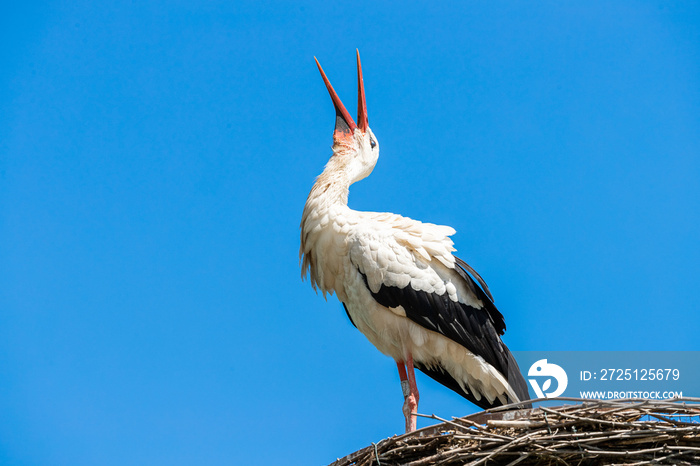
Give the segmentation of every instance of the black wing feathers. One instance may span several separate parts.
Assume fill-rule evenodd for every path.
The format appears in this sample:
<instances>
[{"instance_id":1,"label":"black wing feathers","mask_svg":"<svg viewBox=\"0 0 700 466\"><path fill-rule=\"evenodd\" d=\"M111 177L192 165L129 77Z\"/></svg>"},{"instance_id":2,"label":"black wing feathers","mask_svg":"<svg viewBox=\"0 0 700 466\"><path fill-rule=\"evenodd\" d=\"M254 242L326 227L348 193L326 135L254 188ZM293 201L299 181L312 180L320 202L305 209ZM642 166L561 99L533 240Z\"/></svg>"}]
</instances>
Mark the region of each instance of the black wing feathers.
<instances>
[{"instance_id":1,"label":"black wing feathers","mask_svg":"<svg viewBox=\"0 0 700 466\"><path fill-rule=\"evenodd\" d=\"M484 306L480 309L451 300L446 293L442 295L421 291L416 291L410 284L403 288L392 286L382 285L377 293L370 291L375 300L383 306L393 308L402 306L406 313L406 317L425 328L444 335L485 360L503 374L507 374L507 367L506 348L500 340L490 313ZM495 309L493 305L487 298L484 303L490 304ZM473 282L473 286L480 290ZM465 272L466 277L471 280Z\"/></svg>"},{"instance_id":2,"label":"black wing feathers","mask_svg":"<svg viewBox=\"0 0 700 466\"><path fill-rule=\"evenodd\" d=\"M506 330L503 316L494 305L485 282L468 264L457 258L457 265L455 269L466 285L482 303L482 307L478 308L451 300L446 292L442 295L413 289L410 284L403 288L383 285L376 294L368 287L366 275L362 274L368 289L378 303L389 308L403 307L407 318L427 329L441 334L461 345L474 354L479 355L505 377L521 401L529 398L525 382L513 357L499 337ZM484 397L479 403L471 394L465 392L453 378L439 367L430 369L416 363L416 367L427 375L478 405L482 407L496 406L501 403L488 404ZM479 281L481 288L473 280L470 273Z\"/></svg>"},{"instance_id":3,"label":"black wing feathers","mask_svg":"<svg viewBox=\"0 0 700 466\"><path fill-rule=\"evenodd\" d=\"M354 327L357 328L357 326L352 319L352 318L349 313L348 309L345 303L344 302L340 302L343 306L347 316Z\"/></svg>"},{"instance_id":4,"label":"black wing feathers","mask_svg":"<svg viewBox=\"0 0 700 466\"><path fill-rule=\"evenodd\" d=\"M495 399L493 404L489 404L487 399L483 395L479 401L469 392L464 391L456 380L446 371L439 367L434 367L430 368L423 366L420 362L414 361L414 366L422 372L434 380L452 390L476 405L484 409L500 406L503 405L498 398Z\"/></svg>"},{"instance_id":5,"label":"black wing feathers","mask_svg":"<svg viewBox=\"0 0 700 466\"><path fill-rule=\"evenodd\" d=\"M530 398L527 385L518 365L511 352L506 349L508 352L508 371L506 375L506 379L518 397L520 401L530 400ZM523 408L530 408L533 406L530 403L523 405Z\"/></svg>"},{"instance_id":6,"label":"black wing feathers","mask_svg":"<svg viewBox=\"0 0 700 466\"><path fill-rule=\"evenodd\" d=\"M485 282L477 272L464 261L456 257L455 258L458 266L454 268L458 273L470 287L477 297L484 304L484 308L489 314L496 330L499 335L503 335L506 329L504 317L498 310L493 303L493 299ZM482 288L478 287L468 273L476 277Z\"/></svg>"},{"instance_id":7,"label":"black wing feathers","mask_svg":"<svg viewBox=\"0 0 700 466\"><path fill-rule=\"evenodd\" d=\"M472 393L463 390L457 381L446 371L441 367L428 367L423 365L419 362L414 360L414 366L419 370L434 380L452 390L476 405L484 409L502 406L503 404L499 398L494 399L493 404L489 403L487 398L482 395L478 401ZM511 355L508 355L511 361L508 367L508 371L507 381L514 391L520 401L530 400L529 394L523 378L517 364ZM532 408L529 402L519 406L523 408ZM510 402L515 400L508 400Z\"/></svg>"},{"instance_id":8,"label":"black wing feathers","mask_svg":"<svg viewBox=\"0 0 700 466\"><path fill-rule=\"evenodd\" d=\"M483 278L470 266L466 262L455 256L456 264L458 265L455 269L465 280L474 284L466 272L477 278L481 288L474 286L473 290L484 305L491 318L498 335L503 335L506 329L505 321L503 316L494 305L492 296ZM507 372L502 372L518 397L520 401L529 400L528 388L517 363L507 347L501 341L506 358L506 364Z\"/></svg>"},{"instance_id":9,"label":"black wing feathers","mask_svg":"<svg viewBox=\"0 0 700 466\"><path fill-rule=\"evenodd\" d=\"M484 279L469 265L464 261L458 257L454 256L457 264L463 269L470 274L476 278L482 288L488 296L492 303L494 300L486 283ZM472 286L472 291L474 288Z\"/></svg>"}]
</instances>

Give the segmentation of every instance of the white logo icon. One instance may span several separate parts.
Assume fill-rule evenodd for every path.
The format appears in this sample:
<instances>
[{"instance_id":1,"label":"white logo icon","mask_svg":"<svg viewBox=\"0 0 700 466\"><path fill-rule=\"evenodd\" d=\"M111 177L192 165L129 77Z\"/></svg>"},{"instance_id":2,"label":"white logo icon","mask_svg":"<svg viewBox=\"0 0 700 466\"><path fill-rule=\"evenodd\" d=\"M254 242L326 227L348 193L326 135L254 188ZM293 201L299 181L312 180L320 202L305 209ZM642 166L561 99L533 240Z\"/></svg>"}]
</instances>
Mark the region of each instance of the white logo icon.
<instances>
[{"instance_id":1,"label":"white logo icon","mask_svg":"<svg viewBox=\"0 0 700 466\"><path fill-rule=\"evenodd\" d=\"M561 395L566 389L568 382L568 378L566 373L563 368L555 364L548 363L546 359L541 359L533 364L530 368L528 374L529 377L547 377L541 387L536 379L530 378L529 381L538 398L553 398ZM550 388L553 377L558 383L555 391L547 392Z\"/></svg>"}]
</instances>

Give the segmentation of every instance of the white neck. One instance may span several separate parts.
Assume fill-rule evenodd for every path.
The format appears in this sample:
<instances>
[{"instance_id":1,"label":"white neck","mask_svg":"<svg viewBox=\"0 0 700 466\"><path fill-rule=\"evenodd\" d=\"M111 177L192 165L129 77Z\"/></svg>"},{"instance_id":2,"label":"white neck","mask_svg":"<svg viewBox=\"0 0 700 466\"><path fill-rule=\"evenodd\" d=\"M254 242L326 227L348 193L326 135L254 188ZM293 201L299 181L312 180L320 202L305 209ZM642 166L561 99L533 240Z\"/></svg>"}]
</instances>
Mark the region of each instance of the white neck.
<instances>
[{"instance_id":1,"label":"white neck","mask_svg":"<svg viewBox=\"0 0 700 466\"><path fill-rule=\"evenodd\" d=\"M321 238L333 231L333 222L338 212L335 208L347 209L349 186L353 182L347 162L348 158L343 156L342 152L336 152L327 164L323 172L319 175L310 192L305 205L301 223L301 239L300 258L302 262L302 277L309 273L312 286L319 289L325 293L333 290L338 294L339 298L344 299L344 292L342 288L336 288L332 273L324 273L324 263L317 262L321 257L316 245L325 244ZM326 261L334 260L327 255L322 258Z\"/></svg>"},{"instance_id":2,"label":"white neck","mask_svg":"<svg viewBox=\"0 0 700 466\"><path fill-rule=\"evenodd\" d=\"M349 191L349 187L351 183L347 167L342 157L338 155L334 155L327 164L324 170L315 181L307 200L306 207L309 208L313 203L313 208L325 211L333 205L343 205L347 207Z\"/></svg>"}]
</instances>

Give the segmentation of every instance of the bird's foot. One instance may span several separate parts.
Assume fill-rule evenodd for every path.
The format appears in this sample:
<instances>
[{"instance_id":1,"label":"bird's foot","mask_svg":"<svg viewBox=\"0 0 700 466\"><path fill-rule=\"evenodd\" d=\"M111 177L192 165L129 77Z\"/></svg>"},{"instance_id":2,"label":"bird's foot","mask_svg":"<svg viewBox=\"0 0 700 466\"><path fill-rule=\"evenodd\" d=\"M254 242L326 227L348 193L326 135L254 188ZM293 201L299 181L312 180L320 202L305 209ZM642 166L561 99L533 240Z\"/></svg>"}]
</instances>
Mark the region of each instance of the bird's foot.
<instances>
[{"instance_id":1,"label":"bird's foot","mask_svg":"<svg viewBox=\"0 0 700 466\"><path fill-rule=\"evenodd\" d=\"M413 394L409 394L405 399L403 407L403 411L406 421L406 433L412 432L416 430L417 424L417 416L415 415L417 412L418 401L417 397Z\"/></svg>"}]
</instances>

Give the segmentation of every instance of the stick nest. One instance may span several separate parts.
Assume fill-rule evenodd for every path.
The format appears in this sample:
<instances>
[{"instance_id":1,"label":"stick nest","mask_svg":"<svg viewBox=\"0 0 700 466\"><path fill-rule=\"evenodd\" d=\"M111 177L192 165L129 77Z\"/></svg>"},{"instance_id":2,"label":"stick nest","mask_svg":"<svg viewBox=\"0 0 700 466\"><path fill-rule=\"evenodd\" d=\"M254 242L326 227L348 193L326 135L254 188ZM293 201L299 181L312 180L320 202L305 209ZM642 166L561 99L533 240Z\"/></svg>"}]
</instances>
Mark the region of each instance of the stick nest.
<instances>
[{"instance_id":1,"label":"stick nest","mask_svg":"<svg viewBox=\"0 0 700 466\"><path fill-rule=\"evenodd\" d=\"M541 406L532 409L506 410L508 406L485 411L449 421L434 416L425 416L444 422L407 434L388 438L336 461L330 466L409 465L413 466L434 465L638 465L661 464L700 465L700 398L684 398L672 401L634 400L610 401L595 401L568 398L579 403L552 407Z\"/></svg>"}]
</instances>

